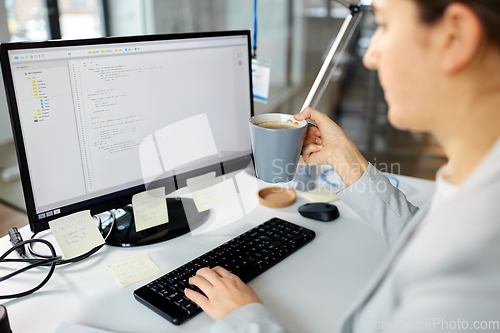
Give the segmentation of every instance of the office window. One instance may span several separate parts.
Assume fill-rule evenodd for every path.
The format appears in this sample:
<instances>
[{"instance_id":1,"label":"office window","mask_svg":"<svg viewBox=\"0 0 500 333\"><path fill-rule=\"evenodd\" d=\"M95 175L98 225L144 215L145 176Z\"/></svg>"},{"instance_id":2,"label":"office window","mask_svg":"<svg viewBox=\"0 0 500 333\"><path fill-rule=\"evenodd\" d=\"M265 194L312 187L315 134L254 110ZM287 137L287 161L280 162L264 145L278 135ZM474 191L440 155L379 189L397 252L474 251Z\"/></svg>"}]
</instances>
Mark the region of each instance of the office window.
<instances>
[{"instance_id":1,"label":"office window","mask_svg":"<svg viewBox=\"0 0 500 333\"><path fill-rule=\"evenodd\" d=\"M102 20L102 1L98 0L59 0L58 3L60 26L62 39L70 39L87 38L100 37L104 36Z\"/></svg>"},{"instance_id":2,"label":"office window","mask_svg":"<svg viewBox=\"0 0 500 333\"><path fill-rule=\"evenodd\" d=\"M5 0L5 3L9 32L11 36L11 41L27 41L45 40L49 39L49 29L46 4L45 0Z\"/></svg>"},{"instance_id":3,"label":"office window","mask_svg":"<svg viewBox=\"0 0 500 333\"><path fill-rule=\"evenodd\" d=\"M103 0L4 0L9 31L11 37L10 41L33 41L62 38L67 39L89 38L105 36L103 8Z\"/></svg>"},{"instance_id":4,"label":"office window","mask_svg":"<svg viewBox=\"0 0 500 333\"><path fill-rule=\"evenodd\" d=\"M328 14L329 0L308 0L306 6L305 11L305 15L308 17L328 17Z\"/></svg>"},{"instance_id":5,"label":"office window","mask_svg":"<svg viewBox=\"0 0 500 333\"><path fill-rule=\"evenodd\" d=\"M196 32L208 31L248 29L253 30L253 21L254 17L253 0L107 0L109 16L110 35L117 36L140 34ZM304 43L305 26L304 21L304 0L268 0L258 2L258 56L268 58L272 60L271 81L268 104L255 103L255 113L273 112L280 103L281 104L295 94L303 83Z\"/></svg>"}]
</instances>

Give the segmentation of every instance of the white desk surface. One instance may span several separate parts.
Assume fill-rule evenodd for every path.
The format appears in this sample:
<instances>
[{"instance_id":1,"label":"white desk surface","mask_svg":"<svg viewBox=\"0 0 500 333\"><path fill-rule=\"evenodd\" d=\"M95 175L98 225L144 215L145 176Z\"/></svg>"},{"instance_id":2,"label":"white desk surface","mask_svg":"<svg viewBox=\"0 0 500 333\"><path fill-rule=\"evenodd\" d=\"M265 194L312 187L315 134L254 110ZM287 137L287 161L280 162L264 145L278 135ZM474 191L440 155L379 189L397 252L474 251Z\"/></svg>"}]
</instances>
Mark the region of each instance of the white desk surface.
<instances>
[{"instance_id":1,"label":"white desk surface","mask_svg":"<svg viewBox=\"0 0 500 333\"><path fill-rule=\"evenodd\" d=\"M106 246L93 256L79 263L57 267L53 276L46 286L28 297L1 301L7 308L12 332L54 332L62 321L118 332L209 332L214 321L203 312L181 326L175 326L141 304L134 299L133 291L154 278L123 287L119 285L109 271L107 265L119 262L146 251L164 273L168 272L247 230L273 217L278 217L316 231L316 239L249 283L254 288L265 304L291 332L331 332L336 329L346 309L369 278L388 250L380 236L352 210L340 201L335 202L340 211L340 218L332 222L324 223L304 218L298 214L297 209L308 201L299 196L293 206L280 209L273 209L261 206L239 221L210 233L194 236L187 234L164 243L134 248L117 248ZM400 187L412 203L420 205L429 200L434 189L434 182L399 175ZM47 268L30 270L0 284L0 295L9 294L26 290L35 286L46 276ZM0 239L0 253L4 253L11 246L7 236ZM29 227L20 230L25 240L31 236ZM3 263L0 267L1 277L11 270ZM261 182L260 187L268 186Z\"/></svg>"}]
</instances>

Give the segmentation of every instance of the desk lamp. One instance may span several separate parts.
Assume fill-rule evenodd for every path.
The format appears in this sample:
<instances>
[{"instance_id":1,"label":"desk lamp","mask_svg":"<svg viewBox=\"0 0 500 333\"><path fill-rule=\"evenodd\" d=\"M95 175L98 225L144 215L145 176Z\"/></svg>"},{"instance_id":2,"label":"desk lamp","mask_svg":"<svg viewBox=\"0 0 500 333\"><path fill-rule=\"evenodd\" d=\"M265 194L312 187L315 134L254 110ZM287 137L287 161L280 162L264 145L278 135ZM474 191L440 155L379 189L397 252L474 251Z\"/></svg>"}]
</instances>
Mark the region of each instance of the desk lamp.
<instances>
[{"instance_id":1,"label":"desk lamp","mask_svg":"<svg viewBox=\"0 0 500 333\"><path fill-rule=\"evenodd\" d=\"M366 1L352 0L337 0L337 2L348 8L350 12L345 19L334 42L331 47L305 101L301 109L302 110L310 106L314 108L316 107L328 85L350 40L356 28L360 21L363 14L362 8L366 6ZM321 84L330 65L335 58L335 61L326 79L323 83L317 97L314 98Z\"/></svg>"}]
</instances>

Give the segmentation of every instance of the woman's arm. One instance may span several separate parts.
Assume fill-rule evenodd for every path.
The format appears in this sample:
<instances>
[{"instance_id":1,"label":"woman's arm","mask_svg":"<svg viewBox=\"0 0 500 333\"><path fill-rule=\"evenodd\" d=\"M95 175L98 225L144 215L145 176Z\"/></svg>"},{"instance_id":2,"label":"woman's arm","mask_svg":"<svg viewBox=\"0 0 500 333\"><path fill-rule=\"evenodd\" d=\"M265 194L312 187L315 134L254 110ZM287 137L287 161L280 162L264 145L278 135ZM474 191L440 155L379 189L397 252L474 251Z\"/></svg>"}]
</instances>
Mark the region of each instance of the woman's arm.
<instances>
[{"instance_id":1,"label":"woman's arm","mask_svg":"<svg viewBox=\"0 0 500 333\"><path fill-rule=\"evenodd\" d=\"M310 119L316 122L317 127L309 127L303 149L303 160L310 165L318 165L329 164L334 168L347 187L336 193L340 198L374 228L383 238L389 247L393 245L409 221L418 209L408 201L405 195L391 184L387 178L372 165L368 163L351 140L346 135L342 129L324 114L311 108L307 108L295 116L296 120Z\"/></svg>"},{"instance_id":2,"label":"woman's arm","mask_svg":"<svg viewBox=\"0 0 500 333\"><path fill-rule=\"evenodd\" d=\"M418 211L418 207L415 206L408 201L404 193L399 190L392 185L386 176L379 171L370 163L365 173L355 182L349 186L337 192L337 196L357 213L375 229L383 238L390 249L393 246L414 214Z\"/></svg>"},{"instance_id":3,"label":"woman's arm","mask_svg":"<svg viewBox=\"0 0 500 333\"><path fill-rule=\"evenodd\" d=\"M212 329L212 333L288 333L287 329L282 326L276 318L267 310L258 296L250 287L245 284L235 275L220 266L211 269L207 267L198 270L195 276L190 278L189 283L198 287L203 291L205 295L190 289L185 289L185 295L200 306L205 312L217 322Z\"/></svg>"}]
</instances>

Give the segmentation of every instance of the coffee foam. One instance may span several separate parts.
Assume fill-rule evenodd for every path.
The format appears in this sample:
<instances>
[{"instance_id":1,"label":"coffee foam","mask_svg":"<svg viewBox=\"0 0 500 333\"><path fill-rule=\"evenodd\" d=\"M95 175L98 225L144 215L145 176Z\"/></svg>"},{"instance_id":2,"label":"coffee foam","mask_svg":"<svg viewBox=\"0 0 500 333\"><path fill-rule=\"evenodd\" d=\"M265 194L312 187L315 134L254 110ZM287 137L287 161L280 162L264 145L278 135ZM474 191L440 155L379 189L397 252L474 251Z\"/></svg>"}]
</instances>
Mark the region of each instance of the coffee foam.
<instances>
[{"instance_id":1,"label":"coffee foam","mask_svg":"<svg viewBox=\"0 0 500 333\"><path fill-rule=\"evenodd\" d=\"M254 125L265 128L269 125L272 129L274 127L278 127L279 125L283 125L287 127L282 129L288 129L299 128L301 127L299 123L296 121L291 120L293 119L289 119L285 122L277 120L262 121L256 122L255 121Z\"/></svg>"}]
</instances>

